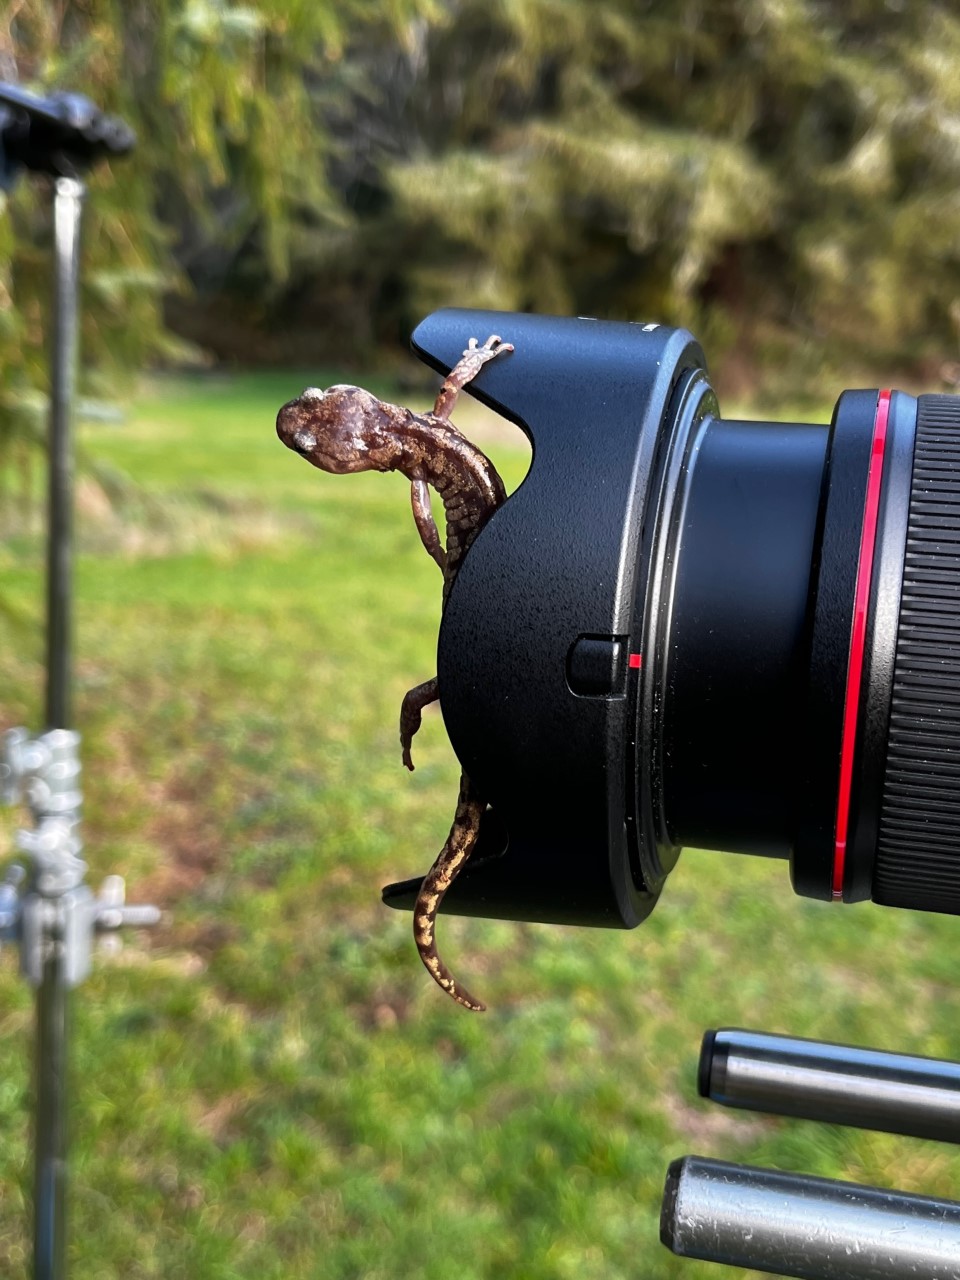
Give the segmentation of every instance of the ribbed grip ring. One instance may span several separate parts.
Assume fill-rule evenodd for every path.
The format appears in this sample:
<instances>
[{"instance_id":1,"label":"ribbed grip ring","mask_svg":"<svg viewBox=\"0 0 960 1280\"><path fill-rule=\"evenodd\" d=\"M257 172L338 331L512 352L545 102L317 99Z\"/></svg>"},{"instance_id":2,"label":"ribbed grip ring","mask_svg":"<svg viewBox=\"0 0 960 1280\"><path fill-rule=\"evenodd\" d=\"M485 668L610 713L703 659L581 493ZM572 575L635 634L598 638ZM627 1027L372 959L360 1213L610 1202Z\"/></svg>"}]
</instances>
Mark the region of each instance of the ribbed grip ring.
<instances>
[{"instance_id":1,"label":"ribbed grip ring","mask_svg":"<svg viewBox=\"0 0 960 1280\"><path fill-rule=\"evenodd\" d=\"M887 754L872 897L877 903L960 914L960 396L926 395L919 397L915 452L896 650Z\"/></svg>"}]
</instances>

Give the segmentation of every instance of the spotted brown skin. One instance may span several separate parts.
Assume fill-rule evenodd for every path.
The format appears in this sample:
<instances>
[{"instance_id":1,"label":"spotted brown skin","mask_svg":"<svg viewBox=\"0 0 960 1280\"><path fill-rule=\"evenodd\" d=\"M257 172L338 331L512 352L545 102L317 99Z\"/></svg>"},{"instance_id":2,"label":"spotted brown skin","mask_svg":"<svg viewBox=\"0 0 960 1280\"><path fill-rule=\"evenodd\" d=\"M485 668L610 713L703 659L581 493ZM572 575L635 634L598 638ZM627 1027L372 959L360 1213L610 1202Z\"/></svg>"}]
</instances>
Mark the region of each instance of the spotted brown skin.
<instances>
[{"instance_id":1,"label":"spotted brown skin","mask_svg":"<svg viewBox=\"0 0 960 1280\"><path fill-rule=\"evenodd\" d=\"M505 488L492 462L448 420L461 391L489 360L514 348L494 334L481 347L474 337L441 387L432 413L419 414L381 400L357 386L335 386L325 391L309 387L299 398L283 406L277 417L277 433L283 442L318 468L337 475L372 470L402 472L410 481L413 514L423 545L442 570L444 605L466 552L497 506L505 500ZM435 938L436 917L444 895L474 850L486 804L466 774L462 774L455 818L444 846L422 883L414 909L414 936L421 959L434 980L457 1002L476 1012L485 1008L458 983L438 955ZM411 743L420 726L422 710L439 696L435 677L407 692L401 707L400 732L403 762L412 771ZM439 493L445 512L445 544L441 540L430 509L429 487Z\"/></svg>"}]
</instances>

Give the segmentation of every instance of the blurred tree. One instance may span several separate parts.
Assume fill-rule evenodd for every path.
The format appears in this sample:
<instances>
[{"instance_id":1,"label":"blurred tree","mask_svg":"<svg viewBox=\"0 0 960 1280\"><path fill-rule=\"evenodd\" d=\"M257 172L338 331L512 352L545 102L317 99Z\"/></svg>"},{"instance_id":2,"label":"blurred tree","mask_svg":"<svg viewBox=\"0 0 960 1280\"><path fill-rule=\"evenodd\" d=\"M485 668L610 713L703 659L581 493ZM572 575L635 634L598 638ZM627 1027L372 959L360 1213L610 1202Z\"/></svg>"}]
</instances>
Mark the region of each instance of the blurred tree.
<instances>
[{"instance_id":1,"label":"blurred tree","mask_svg":"<svg viewBox=\"0 0 960 1280\"><path fill-rule=\"evenodd\" d=\"M39 90L71 87L132 123L140 141L132 157L95 174L85 235L83 351L86 389L100 395L149 358L186 351L163 325L164 301L188 294L191 281L209 291L235 273L236 265L254 245L261 294L289 275L293 241L344 237L352 218L329 179L332 141L317 107L330 69L340 66L345 42L366 30L372 39L402 45L416 16L435 12L432 0L254 0L243 4L220 0L10 0L0 8L0 74ZM43 421L49 257L48 201L32 182L22 181L0 215L0 455L8 464L24 458ZM254 298L245 320L254 329L261 318Z\"/></svg>"},{"instance_id":2,"label":"blurred tree","mask_svg":"<svg viewBox=\"0 0 960 1280\"><path fill-rule=\"evenodd\" d=\"M89 229L85 350L107 378L171 344L170 331L214 354L246 360L372 359L376 348L400 343L420 314L443 302L677 321L694 326L725 370L770 365L812 380L827 349L838 363L939 360L952 352L960 284L960 235L955 215L960 158L960 14L949 0L564 0L10 0L0 20L0 60L29 83L77 87L130 119L142 136L136 156L100 178ZM43 208L22 184L12 218L0 219L0 433L38 402L24 393L39 382L45 266Z\"/></svg>"},{"instance_id":3,"label":"blurred tree","mask_svg":"<svg viewBox=\"0 0 960 1280\"><path fill-rule=\"evenodd\" d=\"M949 310L960 293L960 17L954 3L866 0L842 6L827 0L591 0L513 0L509 3L467 0L448 6L450 22L430 33L417 101L416 146L383 170L402 224L422 231L406 277L412 316L444 301L675 321L693 325L714 352L737 344L755 359L789 360L798 373L816 370L827 346L840 364L857 359L904 362L928 353L940 358L955 338Z\"/></svg>"}]
</instances>

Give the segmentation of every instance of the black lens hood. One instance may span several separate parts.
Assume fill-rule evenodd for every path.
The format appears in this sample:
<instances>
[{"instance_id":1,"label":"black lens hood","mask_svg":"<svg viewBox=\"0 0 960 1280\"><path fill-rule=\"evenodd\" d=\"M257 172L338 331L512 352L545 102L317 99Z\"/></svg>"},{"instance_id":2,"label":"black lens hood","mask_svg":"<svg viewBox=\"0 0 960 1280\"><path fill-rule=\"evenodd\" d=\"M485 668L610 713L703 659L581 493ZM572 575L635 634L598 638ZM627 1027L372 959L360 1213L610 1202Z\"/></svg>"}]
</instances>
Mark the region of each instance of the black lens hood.
<instances>
[{"instance_id":1,"label":"black lens hood","mask_svg":"<svg viewBox=\"0 0 960 1280\"><path fill-rule=\"evenodd\" d=\"M704 354L689 332L664 326L453 309L433 313L413 334L413 348L425 362L445 375L471 339L498 333L516 352L487 366L469 391L524 431L534 447L530 473L478 536L461 568L445 608L439 639L438 671L441 708L452 745L463 767L490 802L477 852L446 897L443 910L472 916L632 928L652 910L672 859L629 829L650 822L634 772L636 683L641 676L642 651L637 594L646 592L645 549L656 513L648 498L665 450L663 427L681 383L705 369ZM420 881L412 880L383 890L389 905L411 907Z\"/></svg>"}]
</instances>

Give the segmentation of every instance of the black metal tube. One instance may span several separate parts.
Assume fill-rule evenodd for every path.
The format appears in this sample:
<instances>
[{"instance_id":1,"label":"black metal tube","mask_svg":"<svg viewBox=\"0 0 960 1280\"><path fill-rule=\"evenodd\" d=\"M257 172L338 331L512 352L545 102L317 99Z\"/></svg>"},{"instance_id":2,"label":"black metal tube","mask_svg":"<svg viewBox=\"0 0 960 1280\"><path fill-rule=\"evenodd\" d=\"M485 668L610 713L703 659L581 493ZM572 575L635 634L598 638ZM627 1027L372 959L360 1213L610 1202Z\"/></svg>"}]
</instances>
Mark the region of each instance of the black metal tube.
<instances>
[{"instance_id":1,"label":"black metal tube","mask_svg":"<svg viewBox=\"0 0 960 1280\"><path fill-rule=\"evenodd\" d=\"M71 727L73 456L73 424L78 344L78 294L81 220L85 186L75 178L58 178L54 185L54 253L55 259L50 394L47 595L47 648L46 729Z\"/></svg>"},{"instance_id":2,"label":"black metal tube","mask_svg":"<svg viewBox=\"0 0 960 1280\"><path fill-rule=\"evenodd\" d=\"M699 1093L723 1105L960 1143L960 1063L734 1029L706 1032L700 1054Z\"/></svg>"},{"instance_id":3,"label":"black metal tube","mask_svg":"<svg viewBox=\"0 0 960 1280\"><path fill-rule=\"evenodd\" d=\"M34 1280L63 1280L65 1269L67 1150L66 1117L69 992L64 978L59 944L45 960L42 982L36 994L36 1100L34 1206Z\"/></svg>"},{"instance_id":4,"label":"black metal tube","mask_svg":"<svg viewBox=\"0 0 960 1280\"><path fill-rule=\"evenodd\" d=\"M667 1173L660 1227L661 1241L677 1255L810 1280L904 1280L908 1276L929 1280L956 1280L960 1263L960 1203L690 1156L674 1162Z\"/></svg>"}]
</instances>

